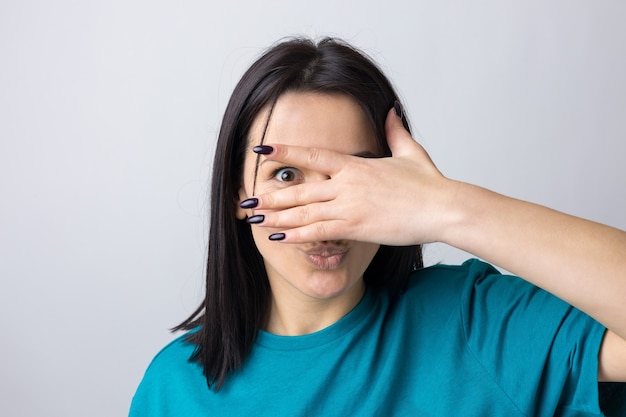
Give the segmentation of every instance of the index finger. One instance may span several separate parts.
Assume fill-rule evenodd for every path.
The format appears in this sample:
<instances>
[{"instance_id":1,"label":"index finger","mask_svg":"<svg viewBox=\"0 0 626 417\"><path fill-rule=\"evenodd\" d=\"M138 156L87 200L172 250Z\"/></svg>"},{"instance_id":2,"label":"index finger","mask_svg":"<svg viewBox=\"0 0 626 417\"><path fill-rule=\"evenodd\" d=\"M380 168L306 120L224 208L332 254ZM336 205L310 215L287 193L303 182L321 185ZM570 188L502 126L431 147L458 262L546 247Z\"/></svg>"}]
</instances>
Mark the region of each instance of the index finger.
<instances>
[{"instance_id":1,"label":"index finger","mask_svg":"<svg viewBox=\"0 0 626 417\"><path fill-rule=\"evenodd\" d=\"M313 147L305 147L277 144L271 144L258 146L253 148L254 152L261 154L267 159L280 162L302 168L308 169L325 174L331 177L339 172L345 164L347 155L326 149Z\"/></svg>"}]
</instances>

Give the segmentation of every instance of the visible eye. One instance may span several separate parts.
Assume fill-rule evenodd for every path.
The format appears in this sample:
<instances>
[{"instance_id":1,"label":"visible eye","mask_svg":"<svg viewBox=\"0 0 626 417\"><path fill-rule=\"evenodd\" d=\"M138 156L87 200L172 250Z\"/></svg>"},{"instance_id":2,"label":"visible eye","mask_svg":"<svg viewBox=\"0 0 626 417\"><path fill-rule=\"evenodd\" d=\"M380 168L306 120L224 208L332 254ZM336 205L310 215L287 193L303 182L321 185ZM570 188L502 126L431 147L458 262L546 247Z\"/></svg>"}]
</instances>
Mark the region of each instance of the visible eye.
<instances>
[{"instance_id":1,"label":"visible eye","mask_svg":"<svg viewBox=\"0 0 626 417\"><path fill-rule=\"evenodd\" d=\"M288 182L299 181L302 177L301 173L296 168L286 167L275 170L273 174L273 178L279 181L284 182Z\"/></svg>"}]
</instances>

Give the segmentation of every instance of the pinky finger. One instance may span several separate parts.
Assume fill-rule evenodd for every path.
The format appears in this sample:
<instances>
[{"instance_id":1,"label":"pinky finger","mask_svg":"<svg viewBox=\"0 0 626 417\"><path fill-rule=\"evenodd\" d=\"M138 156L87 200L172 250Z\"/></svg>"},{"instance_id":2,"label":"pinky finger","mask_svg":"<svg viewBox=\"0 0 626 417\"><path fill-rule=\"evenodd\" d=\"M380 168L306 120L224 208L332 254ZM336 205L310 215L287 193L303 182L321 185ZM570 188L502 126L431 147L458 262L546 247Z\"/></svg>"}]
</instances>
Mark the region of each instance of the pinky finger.
<instances>
[{"instance_id":1,"label":"pinky finger","mask_svg":"<svg viewBox=\"0 0 626 417\"><path fill-rule=\"evenodd\" d=\"M269 240L278 241L286 243L310 243L314 242L338 240L351 238L348 236L343 236L339 233L340 227L343 222L340 220L335 220L331 221L323 221L296 228L286 230L278 233L274 233L269 236Z\"/></svg>"}]
</instances>

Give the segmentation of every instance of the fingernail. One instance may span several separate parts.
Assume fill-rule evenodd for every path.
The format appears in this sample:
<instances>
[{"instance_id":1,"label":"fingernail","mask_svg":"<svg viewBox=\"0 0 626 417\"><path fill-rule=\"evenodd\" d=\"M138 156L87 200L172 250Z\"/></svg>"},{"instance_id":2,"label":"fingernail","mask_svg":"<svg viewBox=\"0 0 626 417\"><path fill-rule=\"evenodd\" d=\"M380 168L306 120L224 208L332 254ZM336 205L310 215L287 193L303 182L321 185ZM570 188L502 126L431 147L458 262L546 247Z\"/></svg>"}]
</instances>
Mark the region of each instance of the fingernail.
<instances>
[{"instance_id":1,"label":"fingernail","mask_svg":"<svg viewBox=\"0 0 626 417\"><path fill-rule=\"evenodd\" d=\"M274 233L269 236L269 240L276 241L280 241L285 239L286 235L283 233Z\"/></svg>"},{"instance_id":2,"label":"fingernail","mask_svg":"<svg viewBox=\"0 0 626 417\"><path fill-rule=\"evenodd\" d=\"M240 207L244 209L249 209L257 207L258 203L258 199L256 198L250 198L245 200L240 203Z\"/></svg>"},{"instance_id":3,"label":"fingernail","mask_svg":"<svg viewBox=\"0 0 626 417\"><path fill-rule=\"evenodd\" d=\"M255 224L260 223L264 221L265 217L264 215L254 215L250 217L249 217L246 219L247 223L251 224Z\"/></svg>"},{"instance_id":4,"label":"fingernail","mask_svg":"<svg viewBox=\"0 0 626 417\"><path fill-rule=\"evenodd\" d=\"M260 146L255 146L252 151L258 154L262 154L264 155L271 154L273 151L273 147L266 145L258 145Z\"/></svg>"},{"instance_id":5,"label":"fingernail","mask_svg":"<svg viewBox=\"0 0 626 417\"><path fill-rule=\"evenodd\" d=\"M403 109L401 103L397 100L395 100L394 103L394 110L396 115L401 119L402 119L403 115Z\"/></svg>"}]
</instances>

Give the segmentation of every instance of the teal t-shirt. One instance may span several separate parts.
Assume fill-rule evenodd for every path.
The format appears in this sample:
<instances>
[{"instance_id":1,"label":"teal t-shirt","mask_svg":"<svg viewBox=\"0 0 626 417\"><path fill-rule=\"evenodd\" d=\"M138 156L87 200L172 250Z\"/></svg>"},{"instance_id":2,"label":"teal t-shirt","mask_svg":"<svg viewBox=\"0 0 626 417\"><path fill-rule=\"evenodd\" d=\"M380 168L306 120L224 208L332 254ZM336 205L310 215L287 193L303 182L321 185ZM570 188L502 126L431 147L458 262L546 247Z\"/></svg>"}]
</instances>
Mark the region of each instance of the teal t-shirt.
<instances>
[{"instance_id":1,"label":"teal t-shirt","mask_svg":"<svg viewBox=\"0 0 626 417\"><path fill-rule=\"evenodd\" d=\"M501 275L491 266L473 259L460 266L432 266L412 274L407 291L392 304L385 293L368 289L359 304L338 322L316 333L300 336L279 336L260 331L255 344L243 367L229 378L219 392L209 391L200 365L187 361L195 348L181 336L163 349L151 363L133 399L130 417L201 416L504 416L601 416L598 403L597 356L605 328L583 313L544 291L518 278Z\"/></svg>"}]
</instances>

